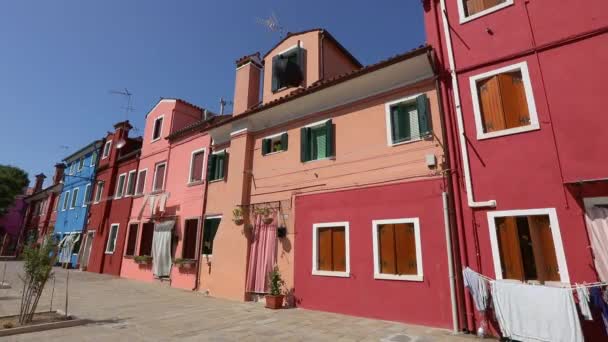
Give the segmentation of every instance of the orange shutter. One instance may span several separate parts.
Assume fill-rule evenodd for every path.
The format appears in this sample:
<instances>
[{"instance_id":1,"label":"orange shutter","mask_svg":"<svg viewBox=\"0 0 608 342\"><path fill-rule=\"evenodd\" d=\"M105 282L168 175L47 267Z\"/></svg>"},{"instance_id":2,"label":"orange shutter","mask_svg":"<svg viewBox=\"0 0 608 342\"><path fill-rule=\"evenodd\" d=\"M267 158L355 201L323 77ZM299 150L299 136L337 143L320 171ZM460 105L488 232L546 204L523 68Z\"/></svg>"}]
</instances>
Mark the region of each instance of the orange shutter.
<instances>
[{"instance_id":1,"label":"orange shutter","mask_svg":"<svg viewBox=\"0 0 608 342\"><path fill-rule=\"evenodd\" d=\"M511 128L529 125L530 121L530 118L527 101L524 88L523 79L520 71L507 73L498 76L503 109L505 119L505 128Z\"/></svg>"},{"instance_id":2,"label":"orange shutter","mask_svg":"<svg viewBox=\"0 0 608 342\"><path fill-rule=\"evenodd\" d=\"M378 234L380 257L380 273L385 274L396 274L395 251L395 245L394 228L392 224L378 225Z\"/></svg>"},{"instance_id":3,"label":"orange shutter","mask_svg":"<svg viewBox=\"0 0 608 342\"><path fill-rule=\"evenodd\" d=\"M469 16L475 14L484 10L492 7L505 1L506 0L466 0L467 15Z\"/></svg>"},{"instance_id":4,"label":"orange shutter","mask_svg":"<svg viewBox=\"0 0 608 342\"><path fill-rule=\"evenodd\" d=\"M395 227L396 251L397 265L397 274L406 275L417 275L417 258L416 254L415 231L414 226L411 222L407 224L396 224Z\"/></svg>"},{"instance_id":5,"label":"orange shutter","mask_svg":"<svg viewBox=\"0 0 608 342\"><path fill-rule=\"evenodd\" d=\"M346 271L346 264L345 241L345 228L334 228L332 229L333 267L333 271Z\"/></svg>"},{"instance_id":6,"label":"orange shutter","mask_svg":"<svg viewBox=\"0 0 608 342\"><path fill-rule=\"evenodd\" d=\"M477 84L479 96L480 107L484 129L486 133L505 129L505 123L503 110L501 101L501 97L498 77L496 76L480 81Z\"/></svg>"},{"instance_id":7,"label":"orange shutter","mask_svg":"<svg viewBox=\"0 0 608 342\"><path fill-rule=\"evenodd\" d=\"M332 271L332 235L331 228L323 228L318 230L318 270L328 271Z\"/></svg>"},{"instance_id":8,"label":"orange shutter","mask_svg":"<svg viewBox=\"0 0 608 342\"><path fill-rule=\"evenodd\" d=\"M497 227L497 233L501 260L501 264L503 269L503 278L508 279L516 279L524 281L523 270L523 266L519 241L519 237L515 217L505 217L496 219Z\"/></svg>"},{"instance_id":9,"label":"orange shutter","mask_svg":"<svg viewBox=\"0 0 608 342\"><path fill-rule=\"evenodd\" d=\"M532 216L528 217L535 262L537 269L538 280L542 282L547 281L558 281L560 280L554 244L550 226L549 216L543 215L541 216Z\"/></svg>"}]
</instances>

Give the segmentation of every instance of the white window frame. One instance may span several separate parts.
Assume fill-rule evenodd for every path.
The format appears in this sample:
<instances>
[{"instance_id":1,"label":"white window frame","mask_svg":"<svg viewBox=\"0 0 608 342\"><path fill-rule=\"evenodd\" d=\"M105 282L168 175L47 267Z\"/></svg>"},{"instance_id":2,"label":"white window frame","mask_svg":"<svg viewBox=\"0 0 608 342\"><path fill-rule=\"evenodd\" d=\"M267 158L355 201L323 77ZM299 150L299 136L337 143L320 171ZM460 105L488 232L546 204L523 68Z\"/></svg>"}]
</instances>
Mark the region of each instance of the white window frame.
<instances>
[{"instance_id":1,"label":"white window frame","mask_svg":"<svg viewBox=\"0 0 608 342\"><path fill-rule=\"evenodd\" d=\"M103 189L105 186L105 182L103 181L98 181L96 184L95 190L95 194L94 201L95 204L100 202L102 198ZM104 184L101 187L101 192L100 189L100 184Z\"/></svg>"},{"instance_id":2,"label":"white window frame","mask_svg":"<svg viewBox=\"0 0 608 342\"><path fill-rule=\"evenodd\" d=\"M206 148L201 148L191 152L190 165L189 170L188 183L186 184L195 184L199 183L204 182L206 178L205 175L205 170L206 170L205 166L207 162L208 157L206 152ZM203 153L203 164L202 171L201 180L192 180L193 162L194 155L201 152Z\"/></svg>"},{"instance_id":3,"label":"white window frame","mask_svg":"<svg viewBox=\"0 0 608 342\"><path fill-rule=\"evenodd\" d=\"M416 94L385 103L385 114L386 126L387 142L387 146L397 146L411 143L423 140L421 136L416 139L412 139L407 141L398 142L396 143L392 141L392 127L391 114L390 110L392 106L403 103L412 103L416 104L416 97L426 94L423 93Z\"/></svg>"},{"instance_id":4,"label":"white window frame","mask_svg":"<svg viewBox=\"0 0 608 342\"><path fill-rule=\"evenodd\" d=\"M271 139L271 140L278 137L282 137L283 134L290 134L286 131L284 131L282 132L264 137L261 140L261 141L263 145L263 141L267 139ZM274 152L270 152L262 156L267 156L284 152L288 152L287 151L286 149L282 149L282 150ZM283 145L282 148L284 148Z\"/></svg>"},{"instance_id":5,"label":"white window frame","mask_svg":"<svg viewBox=\"0 0 608 342\"><path fill-rule=\"evenodd\" d=\"M329 118L327 119L322 120L303 126L305 128L318 128L323 125L328 121L334 118ZM304 164L322 160L335 160L336 156L335 155L335 150L337 143L338 142L334 142L334 156L328 156L323 158L313 159L310 160L303 163ZM333 142L328 142L331 143Z\"/></svg>"},{"instance_id":6,"label":"white window frame","mask_svg":"<svg viewBox=\"0 0 608 342\"><path fill-rule=\"evenodd\" d=\"M349 243L350 239L349 232L349 222L345 221L343 222L337 222L317 223L313 224L312 231L313 236L312 243L313 241L312 250L312 275L321 276L341 277L346 278L350 277L350 252ZM346 259L345 271L326 271L318 269L318 230L321 228L329 228L332 227L344 227L345 231L345 261Z\"/></svg>"},{"instance_id":7,"label":"white window frame","mask_svg":"<svg viewBox=\"0 0 608 342\"><path fill-rule=\"evenodd\" d=\"M148 168L145 168L137 171L136 184L135 192L134 196L136 196L143 195L145 192L146 181ZM142 191L143 192L139 193L137 191L139 187L140 174L143 172L145 172L145 177L143 177L143 182Z\"/></svg>"},{"instance_id":8,"label":"white window frame","mask_svg":"<svg viewBox=\"0 0 608 342\"><path fill-rule=\"evenodd\" d=\"M104 159L108 158L111 152L112 140L108 140L104 145L104 147L102 151L102 158L100 159ZM107 154L106 152L107 150Z\"/></svg>"},{"instance_id":9,"label":"white window frame","mask_svg":"<svg viewBox=\"0 0 608 342\"><path fill-rule=\"evenodd\" d=\"M539 121L532 88L527 62L526 61L510 65L470 77L470 84L473 103L473 107L478 140L482 140L497 137L532 131L540 129ZM476 82L496 75L514 71L520 71L522 75L522 79L524 84L524 89L530 117L530 124L525 126L511 128L493 132L485 133L484 131L483 122L479 100L479 95Z\"/></svg>"},{"instance_id":10,"label":"white window frame","mask_svg":"<svg viewBox=\"0 0 608 342\"><path fill-rule=\"evenodd\" d=\"M91 158L90 165L91 167L95 166L95 164L97 157L97 150L96 150L91 154Z\"/></svg>"},{"instance_id":11,"label":"white window frame","mask_svg":"<svg viewBox=\"0 0 608 342\"><path fill-rule=\"evenodd\" d=\"M83 201L83 207L87 207L87 206L90 201L90 197L88 200L87 197L87 192L89 192L89 198L92 194L90 193L91 183L88 183L85 187Z\"/></svg>"},{"instance_id":12,"label":"white window frame","mask_svg":"<svg viewBox=\"0 0 608 342\"><path fill-rule=\"evenodd\" d=\"M69 207L70 192L68 189L64 194L62 206L62 211L66 211Z\"/></svg>"},{"instance_id":13,"label":"white window frame","mask_svg":"<svg viewBox=\"0 0 608 342\"><path fill-rule=\"evenodd\" d=\"M200 238L201 244L201 253L202 251L202 247L204 235L204 221L208 219L220 219L220 225L223 218L223 215L211 215L209 216L204 216L200 222L200 229L199 227L201 234ZM209 260L212 258L213 254L201 254L201 256L207 258L205 259ZM219 226L218 229L219 231Z\"/></svg>"},{"instance_id":14,"label":"white window frame","mask_svg":"<svg viewBox=\"0 0 608 342\"><path fill-rule=\"evenodd\" d=\"M469 16L466 15L464 3L465 0L456 0L458 6L460 25L478 18L500 10L506 7L510 6L514 4L514 0L506 0L504 3L496 5L492 7L474 14Z\"/></svg>"},{"instance_id":15,"label":"white window frame","mask_svg":"<svg viewBox=\"0 0 608 342\"><path fill-rule=\"evenodd\" d=\"M163 127L165 122L164 121L164 115L161 115L154 119L154 123L152 127L152 137L151 142L154 142L160 140L162 137ZM154 138L155 129L156 125L156 121L161 120L162 118L162 121L159 130L159 134L158 138Z\"/></svg>"},{"instance_id":16,"label":"white window frame","mask_svg":"<svg viewBox=\"0 0 608 342\"><path fill-rule=\"evenodd\" d=\"M500 254L497 235L497 228L495 222L496 218L504 217L523 216L548 215L550 220L550 225L558 266L560 277L560 282L570 284L570 279L565 256L557 214L555 208L543 208L541 209L527 209L515 210L493 211L487 213L489 231L495 274L496 279L502 279L502 270L500 258Z\"/></svg>"},{"instance_id":17,"label":"white window frame","mask_svg":"<svg viewBox=\"0 0 608 342\"><path fill-rule=\"evenodd\" d=\"M110 229L108 233L108 240L106 244L105 253L106 254L114 254L114 253L116 249L116 244L118 236L119 230L119 226L121 226L117 223L113 223L110 225ZM113 243L113 248L111 251L109 250L111 233L113 227L116 227L116 232Z\"/></svg>"},{"instance_id":18,"label":"white window frame","mask_svg":"<svg viewBox=\"0 0 608 342\"><path fill-rule=\"evenodd\" d=\"M374 264L374 279L410 281L423 281L423 269L420 230L420 221L418 217L414 218L407 218L391 219L373 220L372 223L373 258ZM387 274L381 273L379 265L380 261L379 255L378 232L378 226L386 224L402 224L402 223L414 225L417 271L417 275L403 275Z\"/></svg>"},{"instance_id":19,"label":"white window frame","mask_svg":"<svg viewBox=\"0 0 608 342\"><path fill-rule=\"evenodd\" d=\"M116 187L114 197L114 199L119 199L123 197L125 192L125 188L127 180L127 173L123 173L119 175L116 183ZM120 189L120 183L121 177L123 180L122 189ZM123 191L118 191L121 190Z\"/></svg>"},{"instance_id":20,"label":"white window frame","mask_svg":"<svg viewBox=\"0 0 608 342\"><path fill-rule=\"evenodd\" d=\"M167 162L163 161L156 164L154 168L154 173L152 187L152 192L160 192L164 190L166 181ZM155 189L157 174L158 176L158 167L162 165L165 165L163 176L163 183L161 188L159 189Z\"/></svg>"},{"instance_id":21,"label":"white window frame","mask_svg":"<svg viewBox=\"0 0 608 342\"><path fill-rule=\"evenodd\" d=\"M135 195L137 183L137 172L134 168L134 170L129 171L127 175L126 185L124 195L124 197L130 197ZM132 194L129 194L129 185L132 180L134 186Z\"/></svg>"},{"instance_id":22,"label":"white window frame","mask_svg":"<svg viewBox=\"0 0 608 342\"><path fill-rule=\"evenodd\" d=\"M69 175L73 175L75 173L76 167L76 162L72 162L70 165L69 171L68 173Z\"/></svg>"},{"instance_id":23,"label":"white window frame","mask_svg":"<svg viewBox=\"0 0 608 342\"><path fill-rule=\"evenodd\" d=\"M78 166L77 170L80 171L84 168L85 161L85 157L81 157L78 162Z\"/></svg>"},{"instance_id":24,"label":"white window frame","mask_svg":"<svg viewBox=\"0 0 608 342\"><path fill-rule=\"evenodd\" d=\"M70 209L73 209L77 207L76 203L77 201L77 197L79 193L79 188L77 187L73 189L72 190L72 194L70 204Z\"/></svg>"},{"instance_id":25,"label":"white window frame","mask_svg":"<svg viewBox=\"0 0 608 342\"><path fill-rule=\"evenodd\" d=\"M139 237L140 231L142 226L139 221L130 221L126 226L127 231L125 235L125 242L123 248L123 259L124 257L125 256L133 256L137 255L139 244ZM137 231L135 245L133 255L128 255L126 254L126 250L128 247L128 243L130 236L130 229L131 225L133 225L136 224L137 226Z\"/></svg>"}]
</instances>

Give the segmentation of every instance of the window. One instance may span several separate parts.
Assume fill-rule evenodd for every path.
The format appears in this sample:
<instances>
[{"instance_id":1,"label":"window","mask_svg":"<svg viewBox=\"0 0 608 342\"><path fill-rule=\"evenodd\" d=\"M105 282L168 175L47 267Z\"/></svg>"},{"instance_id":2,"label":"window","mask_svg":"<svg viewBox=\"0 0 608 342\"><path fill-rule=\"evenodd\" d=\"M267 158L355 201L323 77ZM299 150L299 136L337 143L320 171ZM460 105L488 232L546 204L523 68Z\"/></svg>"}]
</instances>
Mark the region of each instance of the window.
<instances>
[{"instance_id":1,"label":"window","mask_svg":"<svg viewBox=\"0 0 608 342\"><path fill-rule=\"evenodd\" d=\"M193 219L186 219L184 223L183 241L182 254L182 258L187 259L196 259L196 247L198 227L198 218Z\"/></svg>"},{"instance_id":2,"label":"window","mask_svg":"<svg viewBox=\"0 0 608 342\"><path fill-rule=\"evenodd\" d=\"M460 17L460 23L464 23L485 15L499 10L503 8L513 4L513 0L457 0L458 4Z\"/></svg>"},{"instance_id":3,"label":"window","mask_svg":"<svg viewBox=\"0 0 608 342\"><path fill-rule=\"evenodd\" d=\"M158 163L155 167L154 179L153 184L153 191L159 191L163 189L164 187L164 182L166 166L166 162L161 162L163 163Z\"/></svg>"},{"instance_id":4,"label":"window","mask_svg":"<svg viewBox=\"0 0 608 342\"><path fill-rule=\"evenodd\" d=\"M124 173L118 176L117 186L114 198L117 199L121 198L124 194L124 189L126 178L126 173Z\"/></svg>"},{"instance_id":5,"label":"window","mask_svg":"<svg viewBox=\"0 0 608 342\"><path fill-rule=\"evenodd\" d=\"M381 220L374 220L372 224L373 240L374 266L374 278L379 279L423 281L421 248L419 224L419 218L413 218L411 219Z\"/></svg>"},{"instance_id":6,"label":"window","mask_svg":"<svg viewBox=\"0 0 608 342\"><path fill-rule=\"evenodd\" d=\"M192 152L190 164L189 179L189 183L193 183L202 181L203 179L204 160L205 154L205 149L201 149Z\"/></svg>"},{"instance_id":7,"label":"window","mask_svg":"<svg viewBox=\"0 0 608 342\"><path fill-rule=\"evenodd\" d=\"M334 156L334 126L331 119L321 123L317 123L301 128L301 161L304 162L332 157Z\"/></svg>"},{"instance_id":8,"label":"window","mask_svg":"<svg viewBox=\"0 0 608 342\"><path fill-rule=\"evenodd\" d=\"M138 231L139 225L138 223L132 223L129 225L128 234L127 246L126 248L125 255L130 256L134 256L135 254L137 238Z\"/></svg>"},{"instance_id":9,"label":"window","mask_svg":"<svg viewBox=\"0 0 608 342\"><path fill-rule=\"evenodd\" d=\"M97 151L94 151L91 156L91 161L90 166L95 166L97 161Z\"/></svg>"},{"instance_id":10,"label":"window","mask_svg":"<svg viewBox=\"0 0 608 342\"><path fill-rule=\"evenodd\" d=\"M422 94L391 102L385 105L386 114L388 146L411 141L415 141L427 136L432 133L431 115L429 108L429 102L426 95Z\"/></svg>"},{"instance_id":11,"label":"window","mask_svg":"<svg viewBox=\"0 0 608 342\"><path fill-rule=\"evenodd\" d=\"M102 181L97 182L97 186L94 203L98 203L101 200L104 188L104 184L106 184Z\"/></svg>"},{"instance_id":12,"label":"window","mask_svg":"<svg viewBox=\"0 0 608 342\"><path fill-rule=\"evenodd\" d=\"M86 185L85 190L83 201L83 205L85 208L90 201L91 193L91 185L90 183Z\"/></svg>"},{"instance_id":13,"label":"window","mask_svg":"<svg viewBox=\"0 0 608 342\"><path fill-rule=\"evenodd\" d=\"M212 255L213 249L213 242L221 221L221 216L219 217L209 217L205 218L204 223L203 229L202 252L203 255Z\"/></svg>"},{"instance_id":14,"label":"window","mask_svg":"<svg viewBox=\"0 0 608 342\"><path fill-rule=\"evenodd\" d=\"M108 157L110 153L112 144L112 140L110 140L105 143L102 155L102 159L104 159Z\"/></svg>"},{"instance_id":15,"label":"window","mask_svg":"<svg viewBox=\"0 0 608 342\"><path fill-rule=\"evenodd\" d=\"M137 182L135 195L141 195L144 193L146 177L147 173L147 169L143 169L138 172Z\"/></svg>"},{"instance_id":16,"label":"window","mask_svg":"<svg viewBox=\"0 0 608 342\"><path fill-rule=\"evenodd\" d=\"M266 155L268 154L275 153L283 151L287 151L288 147L288 133L282 133L280 134L265 138L262 141L262 155Z\"/></svg>"},{"instance_id":17,"label":"window","mask_svg":"<svg viewBox=\"0 0 608 342\"><path fill-rule=\"evenodd\" d=\"M159 116L161 117L156 118L154 122L153 131L152 141L155 141L161 139L163 120L164 120L164 116Z\"/></svg>"},{"instance_id":18,"label":"window","mask_svg":"<svg viewBox=\"0 0 608 342\"><path fill-rule=\"evenodd\" d=\"M76 167L76 163L74 162L70 164L69 174L72 175L75 173Z\"/></svg>"},{"instance_id":19,"label":"window","mask_svg":"<svg viewBox=\"0 0 608 342\"><path fill-rule=\"evenodd\" d=\"M105 252L107 254L113 254L116 248L116 243L118 235L119 224L111 224L107 244Z\"/></svg>"},{"instance_id":20,"label":"window","mask_svg":"<svg viewBox=\"0 0 608 342\"><path fill-rule=\"evenodd\" d=\"M73 188L72 195L70 209L72 209L76 207L77 197L78 199L79 188L75 188L74 190Z\"/></svg>"},{"instance_id":21,"label":"window","mask_svg":"<svg viewBox=\"0 0 608 342\"><path fill-rule=\"evenodd\" d=\"M470 78L470 84L473 97L473 106L477 131L477 138L482 139L539 129L539 125L526 61L524 62L479 75Z\"/></svg>"},{"instance_id":22,"label":"window","mask_svg":"<svg viewBox=\"0 0 608 342\"><path fill-rule=\"evenodd\" d=\"M313 267L312 274L315 275L332 276L349 277L350 270L349 253L349 222L339 222L335 223L313 224L313 258L312 263Z\"/></svg>"},{"instance_id":23,"label":"window","mask_svg":"<svg viewBox=\"0 0 608 342\"><path fill-rule=\"evenodd\" d=\"M140 248L139 255L146 255L150 256L151 255L153 235L154 235L154 222L148 222L143 224L140 244Z\"/></svg>"},{"instance_id":24,"label":"window","mask_svg":"<svg viewBox=\"0 0 608 342\"><path fill-rule=\"evenodd\" d=\"M488 219L495 270L497 279L515 279L526 282L530 281L543 283L547 281L560 281L566 283L570 283L555 209L535 209L533 210L519 210L488 213Z\"/></svg>"},{"instance_id":25,"label":"window","mask_svg":"<svg viewBox=\"0 0 608 342\"><path fill-rule=\"evenodd\" d=\"M135 185L136 187L135 180L136 182L135 175L136 177L136 172L137 171L133 170L128 173L128 177L126 191L126 196L130 196L134 195L135 191Z\"/></svg>"},{"instance_id":26,"label":"window","mask_svg":"<svg viewBox=\"0 0 608 342\"><path fill-rule=\"evenodd\" d=\"M272 72L271 91L276 92L287 87L296 87L301 86L304 79L305 70L304 66L305 54L305 50L300 47L295 47L272 58Z\"/></svg>"},{"instance_id":27,"label":"window","mask_svg":"<svg viewBox=\"0 0 608 342\"><path fill-rule=\"evenodd\" d=\"M82 157L79 159L78 170L79 171L83 169L85 160L84 157Z\"/></svg>"},{"instance_id":28,"label":"window","mask_svg":"<svg viewBox=\"0 0 608 342\"><path fill-rule=\"evenodd\" d=\"M69 199L70 191L66 191L65 193L64 191L63 203L62 207L62 211L63 211L67 210L69 202Z\"/></svg>"},{"instance_id":29,"label":"window","mask_svg":"<svg viewBox=\"0 0 608 342\"><path fill-rule=\"evenodd\" d=\"M208 175L207 180L211 181L224 179L226 166L227 154L224 150L223 152L214 153L210 155L208 163Z\"/></svg>"},{"instance_id":30,"label":"window","mask_svg":"<svg viewBox=\"0 0 608 342\"><path fill-rule=\"evenodd\" d=\"M54 206L54 210L56 213L59 209L59 202L60 202L59 198L55 198Z\"/></svg>"}]
</instances>

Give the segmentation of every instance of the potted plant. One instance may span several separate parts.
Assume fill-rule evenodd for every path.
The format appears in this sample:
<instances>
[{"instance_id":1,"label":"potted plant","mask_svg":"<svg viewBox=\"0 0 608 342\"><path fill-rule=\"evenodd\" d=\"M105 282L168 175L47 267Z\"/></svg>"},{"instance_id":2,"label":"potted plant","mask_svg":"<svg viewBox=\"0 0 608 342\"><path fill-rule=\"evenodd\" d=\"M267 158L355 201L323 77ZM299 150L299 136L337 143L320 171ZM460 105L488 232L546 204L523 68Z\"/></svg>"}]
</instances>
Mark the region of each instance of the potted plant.
<instances>
[{"instance_id":1,"label":"potted plant","mask_svg":"<svg viewBox=\"0 0 608 342\"><path fill-rule=\"evenodd\" d=\"M256 210L256 213L262 216L262 220L264 224L270 224L273 222L273 218L271 215L272 213L270 209L265 207L266 208L261 208Z\"/></svg>"},{"instance_id":2,"label":"potted plant","mask_svg":"<svg viewBox=\"0 0 608 342\"><path fill-rule=\"evenodd\" d=\"M233 221L235 224L240 226L241 225L244 223L243 210L241 207L237 207L233 209Z\"/></svg>"},{"instance_id":3,"label":"potted plant","mask_svg":"<svg viewBox=\"0 0 608 342\"><path fill-rule=\"evenodd\" d=\"M139 256L135 256L134 259L135 263L139 264L140 265L146 265L151 263L152 261L152 257L148 255L141 255Z\"/></svg>"},{"instance_id":4,"label":"potted plant","mask_svg":"<svg viewBox=\"0 0 608 342\"><path fill-rule=\"evenodd\" d=\"M190 269L196 262L196 260L194 259L190 259L178 258L174 260L173 264L177 267L181 269Z\"/></svg>"},{"instance_id":5,"label":"potted plant","mask_svg":"<svg viewBox=\"0 0 608 342\"><path fill-rule=\"evenodd\" d=\"M273 269L269 274L270 293L265 296L266 303L266 307L274 310L279 309L283 307L284 295L282 289L285 283L281 276L278 266L275 265Z\"/></svg>"}]
</instances>

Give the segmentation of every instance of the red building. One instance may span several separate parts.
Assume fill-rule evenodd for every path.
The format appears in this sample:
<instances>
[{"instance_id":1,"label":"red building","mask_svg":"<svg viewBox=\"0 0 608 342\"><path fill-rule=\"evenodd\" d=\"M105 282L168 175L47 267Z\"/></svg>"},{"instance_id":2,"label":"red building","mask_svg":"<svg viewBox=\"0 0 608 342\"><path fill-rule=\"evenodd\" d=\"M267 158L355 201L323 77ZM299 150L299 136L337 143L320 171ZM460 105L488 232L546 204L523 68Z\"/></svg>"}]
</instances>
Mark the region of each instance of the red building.
<instances>
[{"instance_id":1,"label":"red building","mask_svg":"<svg viewBox=\"0 0 608 342\"><path fill-rule=\"evenodd\" d=\"M436 48L448 134L448 144L454 169L453 178L456 207L457 238L460 247L459 266L468 266L492 278L511 279L543 284L553 282L569 284L602 280L601 267L593 257L606 254L606 248L591 248L585 217L596 205L608 203L608 164L605 151L608 119L603 110L605 95L601 86L608 75L608 2L602 0L528 1L427 0L423 2L428 42ZM476 328L479 321L469 298L461 298L460 328L471 331Z\"/></svg>"},{"instance_id":2,"label":"red building","mask_svg":"<svg viewBox=\"0 0 608 342\"><path fill-rule=\"evenodd\" d=\"M127 120L114 125L115 131L107 134L99 161L89 213L89 219L86 225L86 233L83 244L81 268L94 272L116 275L120 274L122 259L132 203L132 199L135 193L136 173L138 166L141 147L141 138L131 138L127 135L132 127Z\"/></svg>"}]
</instances>

